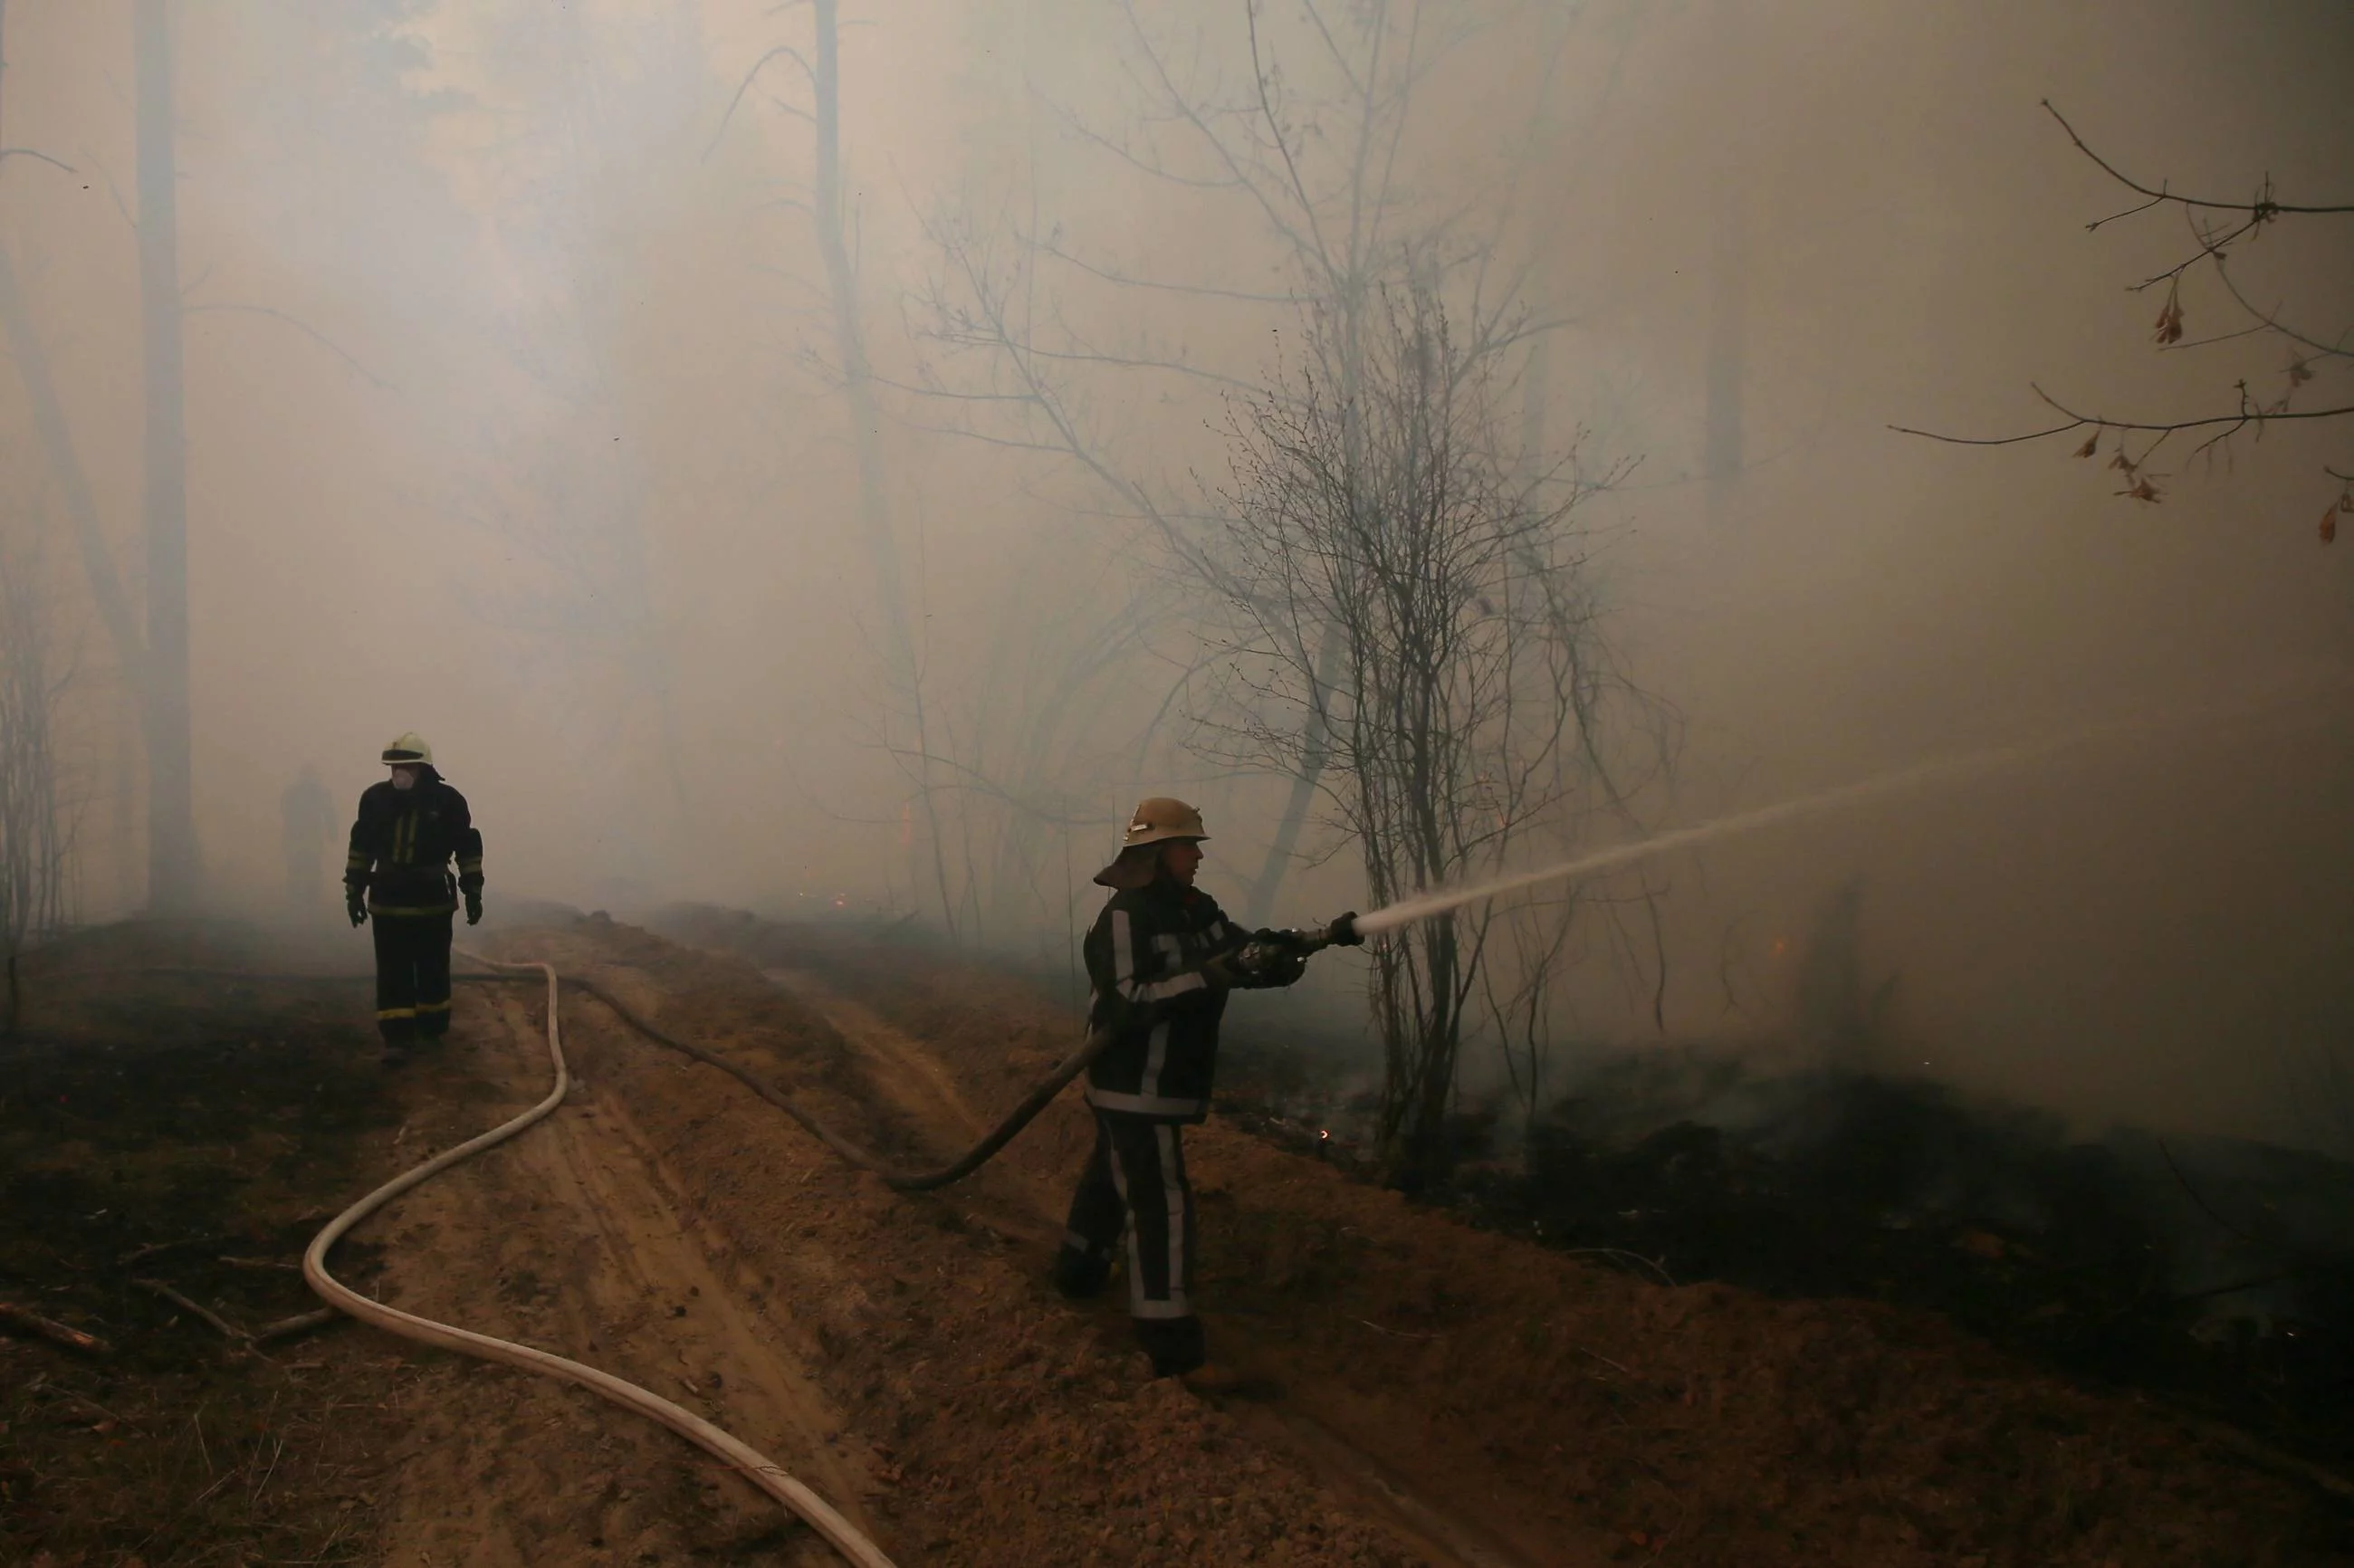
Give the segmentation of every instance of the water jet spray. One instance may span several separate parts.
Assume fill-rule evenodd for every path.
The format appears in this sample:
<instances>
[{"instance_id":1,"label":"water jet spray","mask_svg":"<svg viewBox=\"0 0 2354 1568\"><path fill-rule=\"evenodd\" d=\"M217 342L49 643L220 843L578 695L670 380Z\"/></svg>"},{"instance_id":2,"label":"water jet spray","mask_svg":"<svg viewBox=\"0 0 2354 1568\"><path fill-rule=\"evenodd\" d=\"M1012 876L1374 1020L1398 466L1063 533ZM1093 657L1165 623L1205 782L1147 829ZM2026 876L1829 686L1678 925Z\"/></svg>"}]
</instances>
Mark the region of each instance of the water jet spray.
<instances>
[{"instance_id":1,"label":"water jet spray","mask_svg":"<svg viewBox=\"0 0 2354 1568\"><path fill-rule=\"evenodd\" d=\"M1995 748L1933 760L1769 806L1657 835L1467 887L1427 891L1343 920L1360 937L1373 937L1472 904L1532 886L1617 869L1683 849L1868 803L1916 789L1952 786L2006 773L2062 755L2205 722L2250 714L2250 705L2243 703L2110 723L2045 742Z\"/></svg>"}]
</instances>

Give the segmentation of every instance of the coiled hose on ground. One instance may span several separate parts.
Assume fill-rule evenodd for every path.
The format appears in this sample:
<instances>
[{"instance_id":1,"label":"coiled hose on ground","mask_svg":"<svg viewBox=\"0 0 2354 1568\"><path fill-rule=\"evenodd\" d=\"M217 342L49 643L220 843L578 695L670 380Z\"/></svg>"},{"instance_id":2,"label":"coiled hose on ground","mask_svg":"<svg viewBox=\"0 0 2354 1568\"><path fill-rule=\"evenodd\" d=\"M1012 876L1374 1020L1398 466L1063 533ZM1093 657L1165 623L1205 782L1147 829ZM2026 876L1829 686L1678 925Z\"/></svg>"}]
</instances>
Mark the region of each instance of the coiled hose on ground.
<instances>
[{"instance_id":1,"label":"coiled hose on ground","mask_svg":"<svg viewBox=\"0 0 2354 1568\"><path fill-rule=\"evenodd\" d=\"M467 959L511 972L476 978L505 980L523 977L512 972L535 970L545 977L547 992L547 1042L555 1083L545 1099L506 1122L429 1160L367 1194L336 1216L314 1237L303 1257L303 1276L316 1294L347 1314L403 1338L570 1382L654 1420L731 1466L768 1495L811 1526L848 1561L864 1568L894 1568L879 1548L814 1492L740 1440L681 1406L610 1373L548 1352L417 1316L374 1301L336 1280L326 1267L327 1254L349 1230L397 1197L478 1152L506 1141L549 1115L564 1099L570 1086L558 1019L559 979L552 967L540 963L504 964L469 953Z\"/></svg>"}]
</instances>

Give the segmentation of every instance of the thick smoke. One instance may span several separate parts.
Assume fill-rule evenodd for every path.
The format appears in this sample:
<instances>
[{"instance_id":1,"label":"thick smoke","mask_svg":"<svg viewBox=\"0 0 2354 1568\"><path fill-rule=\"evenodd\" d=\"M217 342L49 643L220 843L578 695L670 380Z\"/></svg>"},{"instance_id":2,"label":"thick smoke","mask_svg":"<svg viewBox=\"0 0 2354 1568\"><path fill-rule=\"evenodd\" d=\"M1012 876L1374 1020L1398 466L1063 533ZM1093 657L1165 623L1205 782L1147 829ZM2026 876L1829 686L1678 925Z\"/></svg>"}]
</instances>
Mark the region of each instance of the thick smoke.
<instances>
[{"instance_id":1,"label":"thick smoke","mask_svg":"<svg viewBox=\"0 0 2354 1568\"><path fill-rule=\"evenodd\" d=\"M2148 337L2165 291L2128 292L2196 248L2167 214L2084 228L2134 203L2038 105L2046 99L2119 167L2179 189L2342 202L2354 189L2353 24L2336 9L2179 5L1518 6L1468 0L1420 8L1410 91L1375 205L1343 200L1346 77L1299 6L1244 7L1070 0L846 7L839 19L841 276L827 264L812 9L509 0L175 5L198 842L214 908L279 918L282 788L312 762L347 807L391 734L423 730L485 827L493 896L642 911L676 898L884 916L1059 973L1120 820L1139 794L1179 793L1210 813L1210 886L1239 906L1278 832L1288 789L1196 745L1220 666L1201 578L1172 548L1229 481L1227 429L1345 292L1301 260L1367 223L1423 243L1394 272L1525 300L1531 337L1507 362L1520 437L1616 481L1575 513L1610 650L1654 724L1610 741L1629 792L1569 834L1587 848L1763 807L1921 762L2132 722L2137 739L1708 844L1589 885L1553 1004L1557 1039L1750 1042L2021 1096L2078 1118L2337 1139L2313 1091L2354 1025L2354 755L2347 553L2314 542L2345 428L2277 426L2194 461L2186 438L2161 454L2157 503L2061 444L1967 449L1887 429L1998 436L2050 422L2029 384L2099 410L2199 411L2283 376L2275 338L2161 354ZM9 6L0 145L0 228L108 549L140 587L143 421L129 6ZM67 686L80 919L127 915L146 900L141 747L126 663L94 604L68 498L15 342L0 387L6 540L35 540ZM2354 309L2341 219L2267 233L2232 274L2335 334ZM1298 924L1364 901L1348 847L1311 817L1271 917ZM1316 1008L1353 1025L1360 975L1337 960L1319 971ZM2229 302L2194 279L2182 293L2192 338L2231 330ZM1269 121L1299 130L1306 167L1270 154ZM1475 1089L1509 1082L1485 1046L1466 1061Z\"/></svg>"}]
</instances>

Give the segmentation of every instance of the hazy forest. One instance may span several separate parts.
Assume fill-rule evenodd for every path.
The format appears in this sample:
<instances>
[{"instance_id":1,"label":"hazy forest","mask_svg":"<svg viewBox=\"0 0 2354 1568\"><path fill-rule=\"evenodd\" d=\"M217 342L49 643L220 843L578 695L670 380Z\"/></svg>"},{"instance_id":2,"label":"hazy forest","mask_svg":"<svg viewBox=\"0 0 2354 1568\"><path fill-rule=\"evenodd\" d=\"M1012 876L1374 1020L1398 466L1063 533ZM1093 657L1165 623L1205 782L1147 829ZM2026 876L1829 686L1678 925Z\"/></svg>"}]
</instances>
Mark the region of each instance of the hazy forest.
<instances>
[{"instance_id":1,"label":"hazy forest","mask_svg":"<svg viewBox=\"0 0 2354 1568\"><path fill-rule=\"evenodd\" d=\"M886 1154L962 1146L1077 1037L1102 867L1140 798L1179 796L1207 822L1200 884L1246 928L1405 910L1283 992L1237 999L1200 1180L1246 1210L1204 1223L1245 1344L1375 1402L1247 1405L1279 1476L1149 1527L1116 1489L1066 1536L978 1500L990 1449L919 1418L1032 1362L993 1327L923 1376L862 1315L928 1264L796 1298L797 1372L756 1355L795 1285L746 1237L790 1220L836 1258L894 1255L888 1194L812 1176L720 1244L662 1217L734 1187L695 1165L594 1200L652 1290L730 1303L688 1354L713 1420L740 1383L810 1482L908 1562L2347 1562L2354 1427L2354 10L2321 0L0 0L0 1306L122 1340L218 1315L210 1350L262 1356L247 1319L296 1310L300 1223L541 1094L537 1001L459 989L455 1077L376 1075L353 977L373 939L338 904L345 832L392 736L421 734L482 831L485 952L578 969L617 1005L820 1099ZM1489 1243L1606 1277L1621 1329L1679 1335L1695 1279L1785 1300L1899 1302L2094 1391L2153 1390L2264 1446L2263 1519L2233 1558L2227 1475L2173 1476L2126 1427L2084 1467L1883 1509L1829 1457L1776 1517L1736 1475L1783 1438L1724 1417L1706 1459L1494 1457L1640 1358ZM480 1456L364 1489L322 1414L300 1478L199 1494L174 1414L152 1414L147 1480L23 1433L122 1390L0 1361L0 1560L49 1564L309 1561L832 1561L740 1481L705 1495L658 1432L616 1460L583 1399L563 1465L670 1477L563 1536ZM620 1345L626 1308L550 1241L407 1264L366 1242L368 1287L424 1301L445 1276ZM716 1134L790 1165L772 1112L661 1087L655 1048L608 1019L574 1065L663 1160ZM956 1220L1019 1250L1093 1136L1066 1100ZM206 1229L284 1251L276 1267L77 1298L61 1272ZM213 1107L48 1127L100 1059ZM1218 1437L1147 1410L1129 1454L1211 1494ZM248 1148L235 1181L144 1165L115 1139ZM1280 1157L1343 1171L1314 1211L1251 1211ZM1075 1425L1010 1439L1042 1478L1090 1473ZM1792 1364L1883 1364L1779 1317ZM1974 1536L1962 1515L2038 1491L2086 1496ZM1465 1425L1404 1450L1365 1435L1407 1409ZM145 1487L186 1502L143 1543L120 1500ZM1044 1310L1009 1264L992 1326ZM399 1434L431 1432L423 1393L383 1395ZM1694 1349L1673 1400L1728 1398ZM1496 1483L1485 1525L1432 1500ZM2184 1511L2137 1536L2139 1487ZM1911 1400L1893 1372L1840 1408ZM560 1410L518 1389L500 1419Z\"/></svg>"}]
</instances>

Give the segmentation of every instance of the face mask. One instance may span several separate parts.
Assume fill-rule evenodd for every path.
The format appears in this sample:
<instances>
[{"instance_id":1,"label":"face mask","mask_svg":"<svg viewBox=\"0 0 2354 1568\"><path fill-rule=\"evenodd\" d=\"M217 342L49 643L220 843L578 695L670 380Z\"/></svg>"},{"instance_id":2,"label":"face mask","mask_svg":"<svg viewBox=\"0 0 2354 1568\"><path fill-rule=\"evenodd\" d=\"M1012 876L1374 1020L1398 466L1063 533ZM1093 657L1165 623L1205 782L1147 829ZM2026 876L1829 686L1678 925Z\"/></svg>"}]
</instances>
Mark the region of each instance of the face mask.
<instances>
[{"instance_id":1,"label":"face mask","mask_svg":"<svg viewBox=\"0 0 2354 1568\"><path fill-rule=\"evenodd\" d=\"M398 790L408 790L414 788L418 776L414 769L407 768L396 768L391 771L390 780L394 788Z\"/></svg>"}]
</instances>

